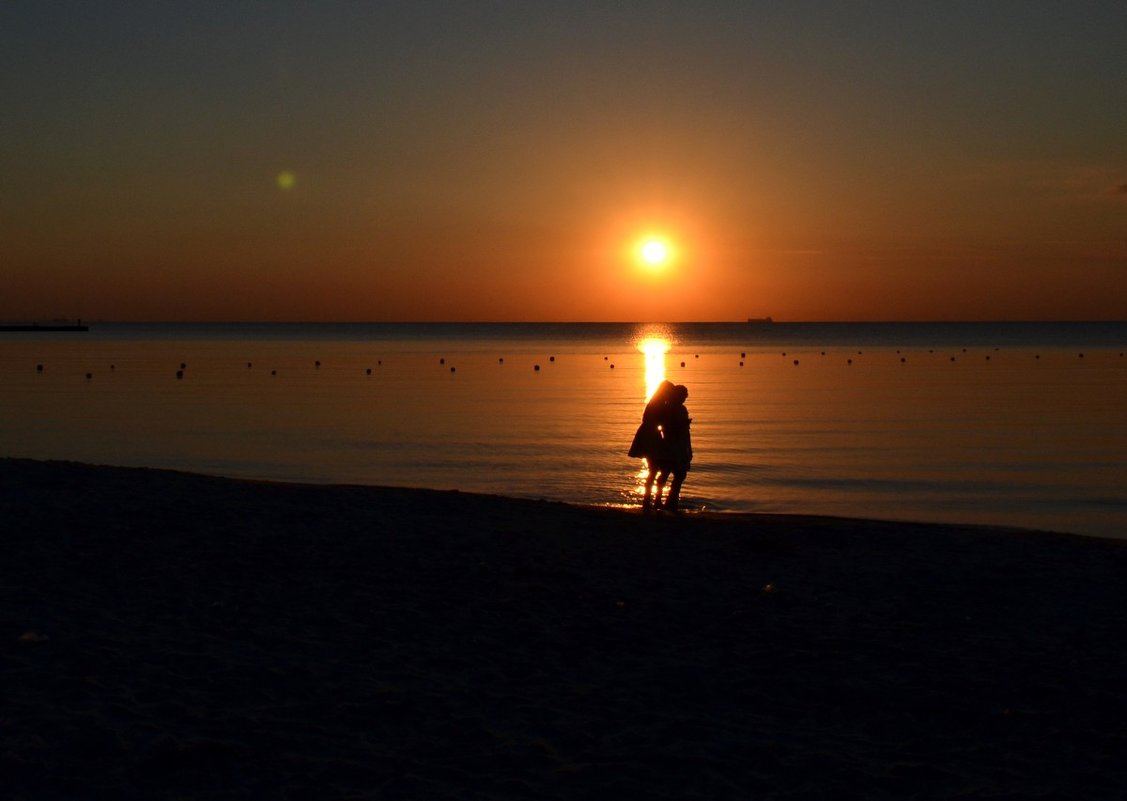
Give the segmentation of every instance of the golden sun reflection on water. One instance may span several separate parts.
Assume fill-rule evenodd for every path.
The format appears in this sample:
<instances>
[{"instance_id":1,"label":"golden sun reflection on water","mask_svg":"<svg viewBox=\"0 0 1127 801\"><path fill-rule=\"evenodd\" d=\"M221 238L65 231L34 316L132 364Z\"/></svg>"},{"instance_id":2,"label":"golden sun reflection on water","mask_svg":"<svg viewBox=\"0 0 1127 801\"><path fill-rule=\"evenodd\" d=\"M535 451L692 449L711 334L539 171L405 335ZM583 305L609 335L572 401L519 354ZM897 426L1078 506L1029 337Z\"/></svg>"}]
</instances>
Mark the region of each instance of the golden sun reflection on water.
<instances>
[{"instance_id":1,"label":"golden sun reflection on water","mask_svg":"<svg viewBox=\"0 0 1127 801\"><path fill-rule=\"evenodd\" d=\"M644 335L637 343L637 348L644 356L645 401L648 402L660 384L666 379L665 362L665 357L671 348L671 341L666 336ZM648 472L644 459L636 477L634 492L639 496L644 496L645 482Z\"/></svg>"},{"instance_id":2,"label":"golden sun reflection on water","mask_svg":"<svg viewBox=\"0 0 1127 801\"><path fill-rule=\"evenodd\" d=\"M649 336L639 341L637 348L644 355L645 401L649 401L659 384L666 379L665 366L665 354L672 348L669 340L663 337Z\"/></svg>"}]
</instances>

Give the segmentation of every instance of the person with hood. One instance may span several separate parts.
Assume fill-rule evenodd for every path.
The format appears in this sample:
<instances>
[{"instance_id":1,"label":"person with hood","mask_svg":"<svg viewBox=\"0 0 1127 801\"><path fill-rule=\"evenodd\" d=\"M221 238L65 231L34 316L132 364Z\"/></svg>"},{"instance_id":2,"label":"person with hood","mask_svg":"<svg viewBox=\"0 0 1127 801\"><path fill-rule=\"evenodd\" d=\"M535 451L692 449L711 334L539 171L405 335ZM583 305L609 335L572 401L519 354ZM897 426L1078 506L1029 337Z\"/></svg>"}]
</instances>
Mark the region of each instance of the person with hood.
<instances>
[{"instance_id":1,"label":"person with hood","mask_svg":"<svg viewBox=\"0 0 1127 801\"><path fill-rule=\"evenodd\" d=\"M651 509L651 496L655 480L658 473L658 463L664 452L662 437L660 426L665 413L666 403L675 387L670 381L663 381L655 390L644 410L641 422L635 434L628 452L629 457L645 459L647 471L643 501L643 510Z\"/></svg>"},{"instance_id":2,"label":"person with hood","mask_svg":"<svg viewBox=\"0 0 1127 801\"><path fill-rule=\"evenodd\" d=\"M677 385L669 391L660 416L661 442L657 459L658 467L654 508L678 511L681 488L689 470L693 456L690 431L691 419L685 405L689 390L683 385ZM667 498L662 502L663 487L671 475L672 480Z\"/></svg>"}]
</instances>

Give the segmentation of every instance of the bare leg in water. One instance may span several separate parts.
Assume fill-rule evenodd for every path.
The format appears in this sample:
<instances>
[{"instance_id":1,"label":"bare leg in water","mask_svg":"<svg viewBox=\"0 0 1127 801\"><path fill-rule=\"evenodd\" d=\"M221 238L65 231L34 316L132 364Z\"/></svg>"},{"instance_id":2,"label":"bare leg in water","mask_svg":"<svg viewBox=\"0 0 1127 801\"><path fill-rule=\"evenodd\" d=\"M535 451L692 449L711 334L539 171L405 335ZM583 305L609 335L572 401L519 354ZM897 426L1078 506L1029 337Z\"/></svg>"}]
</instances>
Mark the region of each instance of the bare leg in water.
<instances>
[{"instance_id":1,"label":"bare leg in water","mask_svg":"<svg viewBox=\"0 0 1127 801\"><path fill-rule=\"evenodd\" d=\"M680 471L673 471L673 480L670 486L670 490L665 503L664 508L670 511L677 511L679 507L679 497L682 485L686 477L686 472ZM664 477L658 480L664 482ZM658 495L660 499L660 488Z\"/></svg>"},{"instance_id":2,"label":"bare leg in water","mask_svg":"<svg viewBox=\"0 0 1127 801\"><path fill-rule=\"evenodd\" d=\"M654 506L655 510L664 508L662 497L665 485L670 473L669 469L664 467L660 469L656 482L656 488Z\"/></svg>"},{"instance_id":3,"label":"bare leg in water","mask_svg":"<svg viewBox=\"0 0 1127 801\"><path fill-rule=\"evenodd\" d=\"M647 459L647 473L645 481L643 503L642 505L643 511L649 510L652 505L651 496L657 470L656 465L649 459ZM658 495L658 506L660 506L660 489Z\"/></svg>"}]
</instances>

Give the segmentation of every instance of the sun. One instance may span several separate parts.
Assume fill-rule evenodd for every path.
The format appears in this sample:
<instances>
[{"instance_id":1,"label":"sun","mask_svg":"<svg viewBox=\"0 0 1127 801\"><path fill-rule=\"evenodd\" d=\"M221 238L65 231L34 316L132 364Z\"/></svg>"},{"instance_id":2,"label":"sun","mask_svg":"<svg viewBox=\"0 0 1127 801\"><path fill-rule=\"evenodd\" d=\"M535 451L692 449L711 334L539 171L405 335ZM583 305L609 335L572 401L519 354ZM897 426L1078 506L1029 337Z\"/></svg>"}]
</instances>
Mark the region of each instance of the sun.
<instances>
[{"instance_id":1,"label":"sun","mask_svg":"<svg viewBox=\"0 0 1127 801\"><path fill-rule=\"evenodd\" d=\"M624 265L629 264L637 276L648 282L664 282L674 276L680 269L684 260L684 254L678 237L666 228L648 226L643 228L635 228L633 234L627 239L620 240L620 257Z\"/></svg>"},{"instance_id":2,"label":"sun","mask_svg":"<svg viewBox=\"0 0 1127 801\"><path fill-rule=\"evenodd\" d=\"M648 239L642 245L640 251L640 255L643 261L647 264L654 267L662 265L668 260L669 254L669 247L663 242L656 239Z\"/></svg>"}]
</instances>

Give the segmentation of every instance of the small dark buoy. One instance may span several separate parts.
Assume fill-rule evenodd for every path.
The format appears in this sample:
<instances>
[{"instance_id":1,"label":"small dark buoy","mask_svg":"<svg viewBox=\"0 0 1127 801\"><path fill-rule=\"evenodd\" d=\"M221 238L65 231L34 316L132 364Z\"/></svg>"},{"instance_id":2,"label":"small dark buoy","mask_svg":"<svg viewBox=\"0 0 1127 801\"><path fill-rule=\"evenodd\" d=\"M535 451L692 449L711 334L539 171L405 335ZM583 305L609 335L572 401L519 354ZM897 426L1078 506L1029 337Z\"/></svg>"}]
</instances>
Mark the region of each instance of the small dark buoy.
<instances>
[{"instance_id":1,"label":"small dark buoy","mask_svg":"<svg viewBox=\"0 0 1127 801\"><path fill-rule=\"evenodd\" d=\"M549 361L551 362L555 362L555 357L554 355L549 357Z\"/></svg>"},{"instance_id":2,"label":"small dark buoy","mask_svg":"<svg viewBox=\"0 0 1127 801\"><path fill-rule=\"evenodd\" d=\"M89 380L93 378L93 374L91 372L87 372L85 375L86 379Z\"/></svg>"},{"instance_id":3,"label":"small dark buoy","mask_svg":"<svg viewBox=\"0 0 1127 801\"><path fill-rule=\"evenodd\" d=\"M740 357L742 358L746 358L746 352L741 352Z\"/></svg>"},{"instance_id":4,"label":"small dark buoy","mask_svg":"<svg viewBox=\"0 0 1127 801\"><path fill-rule=\"evenodd\" d=\"M439 363L440 361L440 365L444 365L445 363L445 358L440 358Z\"/></svg>"},{"instance_id":5,"label":"small dark buoy","mask_svg":"<svg viewBox=\"0 0 1127 801\"><path fill-rule=\"evenodd\" d=\"M178 379L182 379L184 374L184 370L177 370L176 374L176 378Z\"/></svg>"},{"instance_id":6,"label":"small dark buoy","mask_svg":"<svg viewBox=\"0 0 1127 801\"><path fill-rule=\"evenodd\" d=\"M964 348L962 350L963 353L966 353L968 349Z\"/></svg>"},{"instance_id":7,"label":"small dark buoy","mask_svg":"<svg viewBox=\"0 0 1127 801\"><path fill-rule=\"evenodd\" d=\"M950 358L950 362L954 362L956 361L956 357L952 356Z\"/></svg>"},{"instance_id":8,"label":"small dark buoy","mask_svg":"<svg viewBox=\"0 0 1127 801\"><path fill-rule=\"evenodd\" d=\"M504 358L502 357L498 359L499 364L503 364L504 362Z\"/></svg>"},{"instance_id":9,"label":"small dark buoy","mask_svg":"<svg viewBox=\"0 0 1127 801\"><path fill-rule=\"evenodd\" d=\"M852 365L853 361L851 358L847 360L847 364L850 365Z\"/></svg>"},{"instance_id":10,"label":"small dark buoy","mask_svg":"<svg viewBox=\"0 0 1127 801\"><path fill-rule=\"evenodd\" d=\"M1036 354L1035 357L1036 360L1039 360L1040 358L1040 354Z\"/></svg>"},{"instance_id":11,"label":"small dark buoy","mask_svg":"<svg viewBox=\"0 0 1127 801\"><path fill-rule=\"evenodd\" d=\"M251 369L252 368L252 364L251 362L247 362L247 369Z\"/></svg>"},{"instance_id":12,"label":"small dark buoy","mask_svg":"<svg viewBox=\"0 0 1127 801\"><path fill-rule=\"evenodd\" d=\"M372 374L372 370L371 368L367 368L366 371L366 375L370 375Z\"/></svg>"},{"instance_id":13,"label":"small dark buoy","mask_svg":"<svg viewBox=\"0 0 1127 801\"><path fill-rule=\"evenodd\" d=\"M1080 359L1084 358L1084 353L1079 353L1078 356Z\"/></svg>"},{"instance_id":14,"label":"small dark buoy","mask_svg":"<svg viewBox=\"0 0 1127 801\"><path fill-rule=\"evenodd\" d=\"M186 363L183 363L183 361L180 365L180 369L186 369Z\"/></svg>"},{"instance_id":15,"label":"small dark buoy","mask_svg":"<svg viewBox=\"0 0 1127 801\"><path fill-rule=\"evenodd\" d=\"M686 365L687 364L683 361L681 362L680 363L680 367L684 368Z\"/></svg>"},{"instance_id":16,"label":"small dark buoy","mask_svg":"<svg viewBox=\"0 0 1127 801\"><path fill-rule=\"evenodd\" d=\"M456 368L453 366L450 367L450 372L453 373L457 372L456 371Z\"/></svg>"},{"instance_id":17,"label":"small dark buoy","mask_svg":"<svg viewBox=\"0 0 1127 801\"><path fill-rule=\"evenodd\" d=\"M272 376L276 376L277 374L277 370L272 370L271 373Z\"/></svg>"},{"instance_id":18,"label":"small dark buoy","mask_svg":"<svg viewBox=\"0 0 1127 801\"><path fill-rule=\"evenodd\" d=\"M825 351L821 351L821 356L825 356L826 354L826 352Z\"/></svg>"},{"instance_id":19,"label":"small dark buoy","mask_svg":"<svg viewBox=\"0 0 1127 801\"><path fill-rule=\"evenodd\" d=\"M793 364L796 366L798 366L800 362L798 361L800 360L797 359L793 360Z\"/></svg>"},{"instance_id":20,"label":"small dark buoy","mask_svg":"<svg viewBox=\"0 0 1127 801\"><path fill-rule=\"evenodd\" d=\"M744 366L744 362L742 361L740 361L739 364L740 367L742 367Z\"/></svg>"},{"instance_id":21,"label":"small dark buoy","mask_svg":"<svg viewBox=\"0 0 1127 801\"><path fill-rule=\"evenodd\" d=\"M377 366L382 366L382 360L378 360L377 362Z\"/></svg>"},{"instance_id":22,"label":"small dark buoy","mask_svg":"<svg viewBox=\"0 0 1127 801\"><path fill-rule=\"evenodd\" d=\"M37 372L42 373L44 370L44 365L42 364L37 364L36 368Z\"/></svg>"},{"instance_id":23,"label":"small dark buoy","mask_svg":"<svg viewBox=\"0 0 1127 801\"><path fill-rule=\"evenodd\" d=\"M116 365L115 364L111 364L110 366L110 370L113 371L116 369Z\"/></svg>"},{"instance_id":24,"label":"small dark buoy","mask_svg":"<svg viewBox=\"0 0 1127 801\"><path fill-rule=\"evenodd\" d=\"M533 368L535 372L536 371L540 371L540 369L541 369L539 364L535 364Z\"/></svg>"},{"instance_id":25,"label":"small dark buoy","mask_svg":"<svg viewBox=\"0 0 1127 801\"><path fill-rule=\"evenodd\" d=\"M900 359L900 363L906 363L906 359L905 357L901 357Z\"/></svg>"},{"instance_id":26,"label":"small dark buoy","mask_svg":"<svg viewBox=\"0 0 1127 801\"><path fill-rule=\"evenodd\" d=\"M606 361L610 358L608 356L604 356L604 361Z\"/></svg>"},{"instance_id":27,"label":"small dark buoy","mask_svg":"<svg viewBox=\"0 0 1127 801\"><path fill-rule=\"evenodd\" d=\"M315 360L315 368L317 368L319 369L321 365L321 363L318 359L316 362Z\"/></svg>"},{"instance_id":28,"label":"small dark buoy","mask_svg":"<svg viewBox=\"0 0 1127 801\"><path fill-rule=\"evenodd\" d=\"M988 354L985 358L986 361L990 361L991 360L991 356L989 355Z\"/></svg>"},{"instance_id":29,"label":"small dark buoy","mask_svg":"<svg viewBox=\"0 0 1127 801\"><path fill-rule=\"evenodd\" d=\"M700 359L698 358L700 358L699 354L695 354L694 358Z\"/></svg>"},{"instance_id":30,"label":"small dark buoy","mask_svg":"<svg viewBox=\"0 0 1127 801\"><path fill-rule=\"evenodd\" d=\"M784 357L786 357L787 356L787 352L783 351L781 355Z\"/></svg>"},{"instance_id":31,"label":"small dark buoy","mask_svg":"<svg viewBox=\"0 0 1127 801\"><path fill-rule=\"evenodd\" d=\"M614 369L615 367L614 363L612 363L609 365L610 369Z\"/></svg>"}]
</instances>

